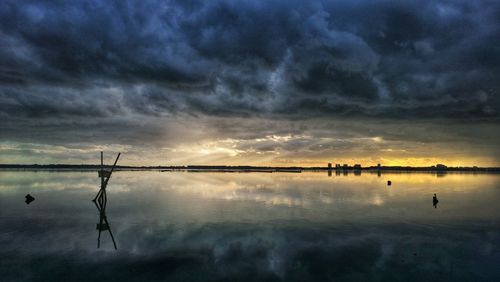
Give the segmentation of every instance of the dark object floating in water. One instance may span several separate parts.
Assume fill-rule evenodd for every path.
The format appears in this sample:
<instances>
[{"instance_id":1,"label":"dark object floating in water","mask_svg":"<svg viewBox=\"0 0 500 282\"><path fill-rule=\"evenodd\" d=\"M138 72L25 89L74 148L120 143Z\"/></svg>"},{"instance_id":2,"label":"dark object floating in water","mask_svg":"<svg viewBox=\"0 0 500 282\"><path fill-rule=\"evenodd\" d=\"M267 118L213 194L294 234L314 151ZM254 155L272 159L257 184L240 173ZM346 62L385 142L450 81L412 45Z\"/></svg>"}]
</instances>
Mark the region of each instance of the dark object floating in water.
<instances>
[{"instance_id":1,"label":"dark object floating in water","mask_svg":"<svg viewBox=\"0 0 500 282\"><path fill-rule=\"evenodd\" d=\"M29 204L35 200L36 199L29 194L28 194L25 196L26 200L25 199L26 204Z\"/></svg>"},{"instance_id":2,"label":"dark object floating in water","mask_svg":"<svg viewBox=\"0 0 500 282\"><path fill-rule=\"evenodd\" d=\"M437 198L436 194L434 194L433 199L433 204L436 209L437 207L437 205L439 201Z\"/></svg>"},{"instance_id":3,"label":"dark object floating in water","mask_svg":"<svg viewBox=\"0 0 500 282\"><path fill-rule=\"evenodd\" d=\"M388 182L387 180L387 186L391 186L392 184L393 183L389 180Z\"/></svg>"}]
</instances>

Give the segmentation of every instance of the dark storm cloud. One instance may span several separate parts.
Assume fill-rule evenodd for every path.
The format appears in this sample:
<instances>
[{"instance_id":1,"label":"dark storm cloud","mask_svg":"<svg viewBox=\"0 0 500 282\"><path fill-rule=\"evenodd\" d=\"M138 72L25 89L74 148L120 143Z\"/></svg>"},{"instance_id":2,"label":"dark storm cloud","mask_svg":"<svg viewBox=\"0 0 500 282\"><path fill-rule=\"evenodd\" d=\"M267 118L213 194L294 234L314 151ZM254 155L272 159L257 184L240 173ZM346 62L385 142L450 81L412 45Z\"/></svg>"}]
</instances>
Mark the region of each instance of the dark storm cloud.
<instances>
[{"instance_id":1,"label":"dark storm cloud","mask_svg":"<svg viewBox=\"0 0 500 282\"><path fill-rule=\"evenodd\" d=\"M328 151L345 151L377 136L402 148L405 141L426 143L445 142L452 148L474 143L482 155L497 155L495 125L500 116L500 83L497 77L500 70L500 4L495 1L214 1L1 1L0 7L0 134L2 141L61 145L68 149L73 143L88 149L91 143L142 146L148 144L172 148L180 142L185 145L217 139L231 140L231 149L274 154L296 152L298 148L318 156ZM278 142L268 136L293 136ZM20 146L6 144L15 155ZM405 121L415 125L415 130L407 130ZM372 144L359 151L374 151Z\"/></svg>"},{"instance_id":2,"label":"dark storm cloud","mask_svg":"<svg viewBox=\"0 0 500 282\"><path fill-rule=\"evenodd\" d=\"M58 114L74 110L55 100L53 107L39 102L25 102L26 98L37 100L50 99L58 95L48 88L32 95L32 85L58 87L70 97L76 88L92 89L98 80L126 88L123 95L138 96L129 98L138 102L130 108L146 115L179 110L212 115L245 115L251 112L289 114L289 113L331 115L409 117L498 117L499 103L498 95L499 83L495 76L499 72L500 43L498 19L500 5L493 1L426 1L397 3L392 1L338 1L334 2L310 1L154 1L126 2L37 1L33 2L4 1L0 7L0 27L2 47L0 51L2 96L13 87L24 94L11 96L20 103L14 109L2 104L6 111L13 110L29 115ZM152 85L157 90L138 93L133 87L135 83ZM93 114L90 108L78 107ZM172 90L184 93L175 96ZM99 108L97 115L105 114Z\"/></svg>"},{"instance_id":3,"label":"dark storm cloud","mask_svg":"<svg viewBox=\"0 0 500 282\"><path fill-rule=\"evenodd\" d=\"M161 17L169 17L169 8L163 4L151 2L142 4L117 1L113 4L97 1L84 2L72 1L53 1L24 3L20 5L15 2L4 2L1 7L2 19L1 23L4 45L2 59L3 63L13 69L21 76L20 80L34 79L43 83L73 82L102 76L106 79L119 78L125 80L144 80L167 81L174 83L192 83L202 79L202 73L193 71L191 62L190 48L184 45L181 34L175 34L170 26L173 22L163 21Z\"/></svg>"}]
</instances>

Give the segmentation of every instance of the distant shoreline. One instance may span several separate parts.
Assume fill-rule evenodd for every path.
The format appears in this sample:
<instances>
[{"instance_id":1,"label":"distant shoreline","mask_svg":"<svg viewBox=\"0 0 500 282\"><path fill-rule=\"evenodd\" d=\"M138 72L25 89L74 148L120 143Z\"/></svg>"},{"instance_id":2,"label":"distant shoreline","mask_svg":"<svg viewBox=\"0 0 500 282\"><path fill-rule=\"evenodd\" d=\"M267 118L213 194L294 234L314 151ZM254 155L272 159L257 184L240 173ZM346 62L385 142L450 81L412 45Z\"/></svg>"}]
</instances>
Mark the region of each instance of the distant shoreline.
<instances>
[{"instance_id":1,"label":"distant shoreline","mask_svg":"<svg viewBox=\"0 0 500 282\"><path fill-rule=\"evenodd\" d=\"M303 171L323 171L338 174L346 172L371 172L375 173L382 172L432 172L436 173L459 172L486 173L500 173L500 167L437 167L433 166L429 167L389 166L351 167L353 166L336 168L320 167L279 167L257 166L220 166L198 165L188 165L186 166L116 166L114 170L127 171L144 171L148 170L167 171L207 172L294 172L299 173ZM63 164L38 165L36 164L28 165L22 164L0 164L0 170L10 170L37 171L41 170L54 171L95 171L100 169L100 165L85 165ZM112 166L105 165L106 170Z\"/></svg>"}]
</instances>

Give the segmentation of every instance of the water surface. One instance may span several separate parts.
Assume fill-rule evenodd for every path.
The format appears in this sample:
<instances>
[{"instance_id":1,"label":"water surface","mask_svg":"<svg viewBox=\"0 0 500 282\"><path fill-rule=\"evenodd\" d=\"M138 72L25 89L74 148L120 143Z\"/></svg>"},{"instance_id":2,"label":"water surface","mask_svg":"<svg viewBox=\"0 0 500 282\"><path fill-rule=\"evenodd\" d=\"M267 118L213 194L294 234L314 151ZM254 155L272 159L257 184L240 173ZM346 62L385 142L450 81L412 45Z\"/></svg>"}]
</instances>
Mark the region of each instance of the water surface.
<instances>
[{"instance_id":1,"label":"water surface","mask_svg":"<svg viewBox=\"0 0 500 282\"><path fill-rule=\"evenodd\" d=\"M107 216L118 247L116 252L107 232L101 234L101 248L97 248L99 213L91 200L98 191L100 181L96 172L46 172L2 171L0 177L0 276L2 281L88 281L100 279L113 281L362 281L500 281L500 174L452 174L440 175L420 173L343 175L328 177L326 173L229 173L145 172L115 172L108 185ZM29 205L24 203L24 196L29 193L37 199ZM435 192L440 201L435 209L431 200ZM387 180L392 180L392 186L386 186Z\"/></svg>"}]
</instances>

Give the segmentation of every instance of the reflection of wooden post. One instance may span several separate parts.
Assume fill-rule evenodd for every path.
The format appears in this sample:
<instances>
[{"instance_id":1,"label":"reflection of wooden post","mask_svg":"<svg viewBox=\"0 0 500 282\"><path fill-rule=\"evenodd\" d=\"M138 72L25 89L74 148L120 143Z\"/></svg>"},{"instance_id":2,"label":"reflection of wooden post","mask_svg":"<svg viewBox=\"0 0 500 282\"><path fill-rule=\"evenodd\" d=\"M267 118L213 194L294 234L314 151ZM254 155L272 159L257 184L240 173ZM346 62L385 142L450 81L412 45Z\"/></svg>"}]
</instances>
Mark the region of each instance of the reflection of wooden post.
<instances>
[{"instance_id":1,"label":"reflection of wooden post","mask_svg":"<svg viewBox=\"0 0 500 282\"><path fill-rule=\"evenodd\" d=\"M117 250L117 248L114 237L112 233L111 229L107 220L107 218L104 214L103 220L104 218L105 223L111 237L115 250Z\"/></svg>"},{"instance_id":2,"label":"reflection of wooden post","mask_svg":"<svg viewBox=\"0 0 500 282\"><path fill-rule=\"evenodd\" d=\"M100 248L100 244L101 230L102 232L101 228L103 219L101 215L100 218L100 219L98 227L98 248Z\"/></svg>"}]
</instances>

